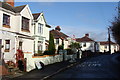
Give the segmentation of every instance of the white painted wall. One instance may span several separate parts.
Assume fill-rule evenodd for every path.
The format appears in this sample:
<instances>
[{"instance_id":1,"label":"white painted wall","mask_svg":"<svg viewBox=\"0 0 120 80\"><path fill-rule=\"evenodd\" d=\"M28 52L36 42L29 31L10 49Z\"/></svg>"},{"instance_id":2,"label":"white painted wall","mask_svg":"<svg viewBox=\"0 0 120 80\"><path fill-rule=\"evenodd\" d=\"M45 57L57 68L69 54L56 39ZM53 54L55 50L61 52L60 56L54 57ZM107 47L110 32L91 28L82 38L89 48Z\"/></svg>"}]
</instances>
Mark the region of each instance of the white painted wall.
<instances>
[{"instance_id":1,"label":"white painted wall","mask_svg":"<svg viewBox=\"0 0 120 80\"><path fill-rule=\"evenodd\" d=\"M81 47L82 46L81 50L83 51L88 50L92 50L90 51L94 52L94 42L80 42ZM84 43L86 43L86 47L84 47Z\"/></svg>"},{"instance_id":2,"label":"white painted wall","mask_svg":"<svg viewBox=\"0 0 120 80\"><path fill-rule=\"evenodd\" d=\"M0 39L2 39L2 44L5 45L5 41L6 39L10 39L10 52L4 52L4 48L2 51L4 53L4 57L5 61L9 61L10 60L14 62L15 62L15 55L18 48L19 41L22 40L23 42L23 46L24 58L27 58L27 71L29 71L35 66L32 66L33 64L32 60L31 62L32 58L33 53L34 55L33 50L33 44L34 40L23 38L19 38L16 36L20 36L22 35L17 35L16 33L16 35L12 33L11 32L15 32L23 34L23 35L32 36L34 31L33 28L32 22L33 18L32 14L28 6L28 4L22 11L21 13L14 15L16 14L7 10L5 10L0 7L0 30L1 36L0 34ZM22 16L27 18L30 19L30 23L29 26L30 32L25 32L21 31L22 24L21 20L22 22ZM3 13L8 14L6 15L10 15L10 28L7 28L3 27ZM8 32L9 30L10 32ZM5 31L2 31L3 30Z\"/></svg>"},{"instance_id":3,"label":"white painted wall","mask_svg":"<svg viewBox=\"0 0 120 80\"><path fill-rule=\"evenodd\" d=\"M45 15L42 13L41 13L37 20L37 23L36 21L34 27L35 31L35 34L34 35L38 36L42 36L43 40L40 40L39 37L35 37L35 41L34 39L35 43L35 51L39 50L38 49L38 41L41 41L42 43L42 51L45 51L46 49L46 44L45 46L46 40L49 40L49 29L50 28L46 27L46 22L43 16ZM38 33L38 26L39 22L41 24L43 24L43 33Z\"/></svg>"},{"instance_id":4,"label":"white painted wall","mask_svg":"<svg viewBox=\"0 0 120 80\"><path fill-rule=\"evenodd\" d=\"M55 47L57 51L58 47L58 46L62 45L62 41L59 37L59 44L56 44L56 39L54 39ZM63 41L64 43L64 49L67 49L70 44L69 41L65 40Z\"/></svg>"},{"instance_id":5,"label":"white painted wall","mask_svg":"<svg viewBox=\"0 0 120 80\"><path fill-rule=\"evenodd\" d=\"M2 39L2 45L4 45L3 50L2 48L2 53L4 53L4 58L5 62L10 60L11 61L15 62L15 57L16 49L16 45L15 47L16 43L15 45L16 39L15 38L15 34L9 33L11 32L0 31L0 34L3 36L0 36L0 39ZM10 51L8 52L4 52L5 48L5 40L6 40L9 39L10 41Z\"/></svg>"},{"instance_id":6,"label":"white painted wall","mask_svg":"<svg viewBox=\"0 0 120 80\"><path fill-rule=\"evenodd\" d=\"M105 49L106 52L109 51L109 45L100 45L100 52L104 52ZM114 50L118 51L119 49L118 45L111 45L111 53L114 53ZM107 46L107 48L104 47Z\"/></svg>"}]
</instances>

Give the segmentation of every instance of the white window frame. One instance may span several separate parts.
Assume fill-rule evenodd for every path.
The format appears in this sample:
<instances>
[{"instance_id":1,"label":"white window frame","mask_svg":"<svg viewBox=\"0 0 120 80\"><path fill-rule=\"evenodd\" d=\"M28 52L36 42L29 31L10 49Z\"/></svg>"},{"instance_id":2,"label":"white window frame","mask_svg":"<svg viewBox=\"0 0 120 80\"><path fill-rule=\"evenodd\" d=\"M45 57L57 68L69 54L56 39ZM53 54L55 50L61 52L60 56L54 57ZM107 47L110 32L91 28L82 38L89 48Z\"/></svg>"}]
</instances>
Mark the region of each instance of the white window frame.
<instances>
[{"instance_id":1,"label":"white window frame","mask_svg":"<svg viewBox=\"0 0 120 80\"><path fill-rule=\"evenodd\" d=\"M39 23L38 24L38 33L44 34L43 33L43 24Z\"/></svg>"}]
</instances>

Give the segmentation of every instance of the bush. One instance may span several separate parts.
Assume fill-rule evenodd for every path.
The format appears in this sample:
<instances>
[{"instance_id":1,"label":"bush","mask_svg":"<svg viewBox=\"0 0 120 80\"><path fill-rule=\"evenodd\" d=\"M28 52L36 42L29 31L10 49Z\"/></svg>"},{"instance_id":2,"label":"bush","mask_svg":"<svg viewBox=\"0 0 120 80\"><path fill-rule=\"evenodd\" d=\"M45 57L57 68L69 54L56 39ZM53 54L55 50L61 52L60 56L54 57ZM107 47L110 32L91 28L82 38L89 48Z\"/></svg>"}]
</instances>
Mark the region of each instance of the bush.
<instances>
[{"instance_id":1,"label":"bush","mask_svg":"<svg viewBox=\"0 0 120 80\"><path fill-rule=\"evenodd\" d=\"M49 55L49 51L48 50L44 51L43 55L44 54L45 55Z\"/></svg>"},{"instance_id":2,"label":"bush","mask_svg":"<svg viewBox=\"0 0 120 80\"><path fill-rule=\"evenodd\" d=\"M52 34L50 33L49 46L48 45L49 55L51 55L55 54L55 49L54 38Z\"/></svg>"}]
</instances>

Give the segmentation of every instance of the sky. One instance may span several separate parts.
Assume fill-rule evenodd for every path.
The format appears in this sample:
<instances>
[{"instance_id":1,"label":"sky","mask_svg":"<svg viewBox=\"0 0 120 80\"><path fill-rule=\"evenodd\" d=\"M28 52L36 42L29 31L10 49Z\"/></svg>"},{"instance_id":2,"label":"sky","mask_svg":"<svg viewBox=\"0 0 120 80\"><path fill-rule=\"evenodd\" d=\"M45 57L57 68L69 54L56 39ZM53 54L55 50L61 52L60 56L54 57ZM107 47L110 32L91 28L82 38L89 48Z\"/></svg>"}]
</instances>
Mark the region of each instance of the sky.
<instances>
[{"instance_id":1,"label":"sky","mask_svg":"<svg viewBox=\"0 0 120 80\"><path fill-rule=\"evenodd\" d=\"M90 37L95 40L98 41L102 41L107 40L107 29L110 25L111 27L111 22L114 21L114 17L117 16L117 9L118 3L116 2L17 2L16 1L15 6L18 6L28 4L33 14L34 13L38 13L43 12L46 20L48 24L52 26L51 30L52 28L53 30L56 26L60 26L62 30L60 30L69 36L72 37L72 35L75 35L77 39L84 36L84 34L89 33Z\"/></svg>"}]
</instances>

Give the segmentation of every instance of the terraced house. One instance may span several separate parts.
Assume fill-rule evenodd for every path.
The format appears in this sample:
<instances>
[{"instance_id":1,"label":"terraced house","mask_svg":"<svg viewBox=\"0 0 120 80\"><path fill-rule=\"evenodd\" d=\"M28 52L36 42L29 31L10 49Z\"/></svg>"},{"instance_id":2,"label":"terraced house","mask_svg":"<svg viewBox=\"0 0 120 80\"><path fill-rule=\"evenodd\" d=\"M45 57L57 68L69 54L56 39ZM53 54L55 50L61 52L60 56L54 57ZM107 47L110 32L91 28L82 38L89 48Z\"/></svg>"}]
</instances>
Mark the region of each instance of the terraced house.
<instances>
[{"instance_id":1,"label":"terraced house","mask_svg":"<svg viewBox=\"0 0 120 80\"><path fill-rule=\"evenodd\" d=\"M48 49L49 33L49 28L52 27L48 25L44 17L44 14L42 13L35 13L34 15L33 13L34 20L34 24L33 22L34 26L34 35L33 36L35 37L34 44L34 53L41 53L46 50Z\"/></svg>"},{"instance_id":2,"label":"terraced house","mask_svg":"<svg viewBox=\"0 0 120 80\"><path fill-rule=\"evenodd\" d=\"M54 37L54 41L56 49L57 50L59 46L64 45L64 49L67 49L69 46L71 42L69 39L69 36L65 34L62 32L61 33L61 29L60 26L57 26L56 28L50 31L50 32L53 36Z\"/></svg>"},{"instance_id":3,"label":"terraced house","mask_svg":"<svg viewBox=\"0 0 120 80\"><path fill-rule=\"evenodd\" d=\"M93 52L98 51L99 51L99 45L96 41L92 40L89 36L89 34L85 34L85 36L81 38L76 38L76 41L80 43L81 47L81 49L82 51L89 50Z\"/></svg>"},{"instance_id":4,"label":"terraced house","mask_svg":"<svg viewBox=\"0 0 120 80\"><path fill-rule=\"evenodd\" d=\"M34 32L34 28L32 24L33 16L30 9L28 5L18 6L15 7L14 4L14 0L11 1L13 2L9 2L9 0L4 0L7 2L0 2L0 35L1 33L0 38L0 42L2 46L3 44L3 48L1 49L1 53L2 57L5 61L6 62L11 61L15 63L16 64L18 60L22 59L22 60L26 62L25 64L27 72L28 71L32 69L30 65L34 64L29 60L31 59L33 54L34 54L34 48L33 50L34 46L33 48L34 38L32 36Z\"/></svg>"}]
</instances>

